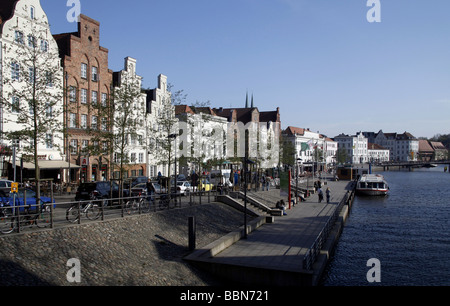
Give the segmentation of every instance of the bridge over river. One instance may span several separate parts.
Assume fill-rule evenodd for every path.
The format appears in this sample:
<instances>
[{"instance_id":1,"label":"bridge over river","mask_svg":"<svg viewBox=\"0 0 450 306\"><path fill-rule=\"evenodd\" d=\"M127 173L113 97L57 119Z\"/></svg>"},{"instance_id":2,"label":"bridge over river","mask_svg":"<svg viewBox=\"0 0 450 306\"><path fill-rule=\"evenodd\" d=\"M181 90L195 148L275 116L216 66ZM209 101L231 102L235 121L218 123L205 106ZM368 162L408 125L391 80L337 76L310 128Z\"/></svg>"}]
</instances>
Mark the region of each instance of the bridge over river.
<instances>
[{"instance_id":1,"label":"bridge over river","mask_svg":"<svg viewBox=\"0 0 450 306\"><path fill-rule=\"evenodd\" d=\"M411 171L414 168L423 168L421 167L430 168L440 164L448 165L447 169L450 169L450 160L442 160L440 161L422 161L400 162L391 162L383 163L376 166L380 167L384 167L383 168L384 171L388 171L392 168L397 166L399 170L403 168L407 168Z\"/></svg>"}]
</instances>

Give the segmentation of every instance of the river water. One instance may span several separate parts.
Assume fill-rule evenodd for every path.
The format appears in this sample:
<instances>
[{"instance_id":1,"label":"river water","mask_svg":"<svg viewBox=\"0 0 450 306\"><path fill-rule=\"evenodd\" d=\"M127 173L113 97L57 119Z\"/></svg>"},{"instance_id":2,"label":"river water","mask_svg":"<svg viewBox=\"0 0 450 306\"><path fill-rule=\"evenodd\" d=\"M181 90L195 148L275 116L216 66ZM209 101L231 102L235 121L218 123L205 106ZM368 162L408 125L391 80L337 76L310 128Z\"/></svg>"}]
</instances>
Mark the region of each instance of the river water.
<instances>
[{"instance_id":1,"label":"river water","mask_svg":"<svg viewBox=\"0 0 450 306\"><path fill-rule=\"evenodd\" d=\"M330 286L365 286L370 285L393 286L425 286L450 285L450 173L444 173L444 165L429 169L416 169L412 172L400 171L380 172L386 179L390 187L390 194L385 197L356 197L348 219L332 258L324 274L321 285ZM367 266L368 260L374 258L379 259L379 270L372 270L373 266ZM369 270L371 275L381 275L380 282L369 283L367 277Z\"/></svg>"}]
</instances>

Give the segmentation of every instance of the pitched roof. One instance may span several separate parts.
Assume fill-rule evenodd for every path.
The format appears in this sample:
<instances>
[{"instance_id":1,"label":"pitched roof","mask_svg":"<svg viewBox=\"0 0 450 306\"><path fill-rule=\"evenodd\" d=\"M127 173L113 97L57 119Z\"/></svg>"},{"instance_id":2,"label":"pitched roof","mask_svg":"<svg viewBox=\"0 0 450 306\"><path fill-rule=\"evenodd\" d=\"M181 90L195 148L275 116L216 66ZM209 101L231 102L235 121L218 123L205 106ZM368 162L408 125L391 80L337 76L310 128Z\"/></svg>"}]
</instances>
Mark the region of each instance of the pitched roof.
<instances>
[{"instance_id":1,"label":"pitched roof","mask_svg":"<svg viewBox=\"0 0 450 306\"><path fill-rule=\"evenodd\" d=\"M175 105L175 115L177 115L185 113L195 114L193 110L187 105Z\"/></svg>"},{"instance_id":2,"label":"pitched roof","mask_svg":"<svg viewBox=\"0 0 450 306\"><path fill-rule=\"evenodd\" d=\"M368 143L368 150L387 150L387 149L380 145L373 143Z\"/></svg>"},{"instance_id":3,"label":"pitched roof","mask_svg":"<svg viewBox=\"0 0 450 306\"><path fill-rule=\"evenodd\" d=\"M300 128L289 126L285 131L285 133L292 136L297 134L300 135L304 135L305 131L305 129L301 128Z\"/></svg>"},{"instance_id":4,"label":"pitched roof","mask_svg":"<svg viewBox=\"0 0 450 306\"><path fill-rule=\"evenodd\" d=\"M431 142L430 140L430 144L433 149L438 150L445 150L447 149L443 144L442 142Z\"/></svg>"},{"instance_id":5,"label":"pitched roof","mask_svg":"<svg viewBox=\"0 0 450 306\"><path fill-rule=\"evenodd\" d=\"M427 141L429 140L420 139L419 142L419 152L432 152L435 150L429 145L431 144Z\"/></svg>"}]
</instances>

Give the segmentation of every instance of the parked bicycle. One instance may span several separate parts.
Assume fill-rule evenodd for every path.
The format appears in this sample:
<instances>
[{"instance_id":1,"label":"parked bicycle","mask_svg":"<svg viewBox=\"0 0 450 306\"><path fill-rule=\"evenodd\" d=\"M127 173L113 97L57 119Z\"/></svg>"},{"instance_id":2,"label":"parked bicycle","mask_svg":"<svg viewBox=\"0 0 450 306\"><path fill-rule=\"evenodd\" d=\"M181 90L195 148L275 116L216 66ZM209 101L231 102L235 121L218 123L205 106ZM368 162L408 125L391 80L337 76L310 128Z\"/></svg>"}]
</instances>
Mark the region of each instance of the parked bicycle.
<instances>
[{"instance_id":1,"label":"parked bicycle","mask_svg":"<svg viewBox=\"0 0 450 306\"><path fill-rule=\"evenodd\" d=\"M165 195L160 195L159 202L159 208L162 209L170 209L170 205L171 199L170 195L167 195L163 194Z\"/></svg>"},{"instance_id":2,"label":"parked bicycle","mask_svg":"<svg viewBox=\"0 0 450 306\"><path fill-rule=\"evenodd\" d=\"M0 201L0 232L4 234L9 234L16 231L20 228L36 226L39 228L46 228L50 226L51 222L51 203L44 203L37 207L37 205L31 205L11 206L9 202Z\"/></svg>"},{"instance_id":3,"label":"parked bicycle","mask_svg":"<svg viewBox=\"0 0 450 306\"><path fill-rule=\"evenodd\" d=\"M66 220L72 223L78 222L80 218L80 215L85 214L88 219L93 221L98 219L101 215L103 201L98 199L95 195L95 191L90 194L90 201L86 202L80 202L72 204L70 208L67 209L66 214Z\"/></svg>"},{"instance_id":4,"label":"parked bicycle","mask_svg":"<svg viewBox=\"0 0 450 306\"><path fill-rule=\"evenodd\" d=\"M124 209L127 214L132 215L130 214L141 213L147 213L151 210L150 209L151 200L147 199L145 199L140 193L138 197L131 198L127 200L124 206Z\"/></svg>"}]
</instances>

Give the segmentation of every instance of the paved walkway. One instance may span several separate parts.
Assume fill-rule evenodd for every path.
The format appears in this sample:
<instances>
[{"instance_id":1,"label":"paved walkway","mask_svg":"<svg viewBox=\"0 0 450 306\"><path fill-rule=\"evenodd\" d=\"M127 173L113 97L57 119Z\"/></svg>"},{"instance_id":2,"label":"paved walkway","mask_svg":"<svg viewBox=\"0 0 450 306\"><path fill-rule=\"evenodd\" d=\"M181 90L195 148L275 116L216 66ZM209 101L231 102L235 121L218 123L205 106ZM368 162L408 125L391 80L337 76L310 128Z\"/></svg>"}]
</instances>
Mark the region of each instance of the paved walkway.
<instances>
[{"instance_id":1,"label":"paved walkway","mask_svg":"<svg viewBox=\"0 0 450 306\"><path fill-rule=\"evenodd\" d=\"M327 186L331 188L331 200L329 205L324 201L318 204L318 195L314 194L304 202L299 203L287 211L287 216L276 217L274 224L266 224L250 234L247 239L242 239L209 260L213 263L218 263L257 268L272 269L283 271L302 272L303 259L305 254L312 245L322 230L329 217L334 213L338 203L342 200L347 191L348 182L327 182L323 189L325 191Z\"/></svg>"}]
</instances>

